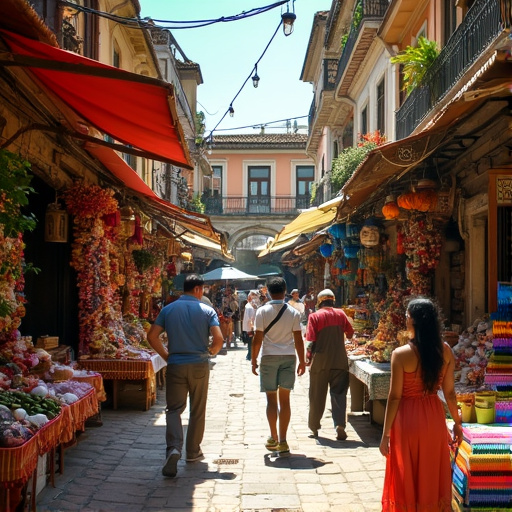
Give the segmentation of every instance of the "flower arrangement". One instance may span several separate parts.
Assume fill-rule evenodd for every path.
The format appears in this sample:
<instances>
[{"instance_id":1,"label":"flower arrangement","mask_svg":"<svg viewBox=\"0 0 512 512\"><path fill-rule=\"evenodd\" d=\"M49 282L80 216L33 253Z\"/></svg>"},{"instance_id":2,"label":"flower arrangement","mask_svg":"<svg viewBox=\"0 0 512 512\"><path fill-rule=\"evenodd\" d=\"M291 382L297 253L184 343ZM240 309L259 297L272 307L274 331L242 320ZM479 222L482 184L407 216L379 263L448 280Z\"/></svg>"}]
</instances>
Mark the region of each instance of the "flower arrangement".
<instances>
[{"instance_id":1,"label":"flower arrangement","mask_svg":"<svg viewBox=\"0 0 512 512\"><path fill-rule=\"evenodd\" d=\"M66 191L65 199L67 211L81 220L88 219L96 219L103 216L116 213L118 206L117 200L113 197L114 191L110 189L104 189L96 185L92 185L77 181L70 187Z\"/></svg>"},{"instance_id":2,"label":"flower arrangement","mask_svg":"<svg viewBox=\"0 0 512 512\"><path fill-rule=\"evenodd\" d=\"M441 250L441 236L439 227L435 225L433 221L426 216L417 215L411 218L404 223L404 235L403 246L407 257L406 268L423 274L427 274L436 268L439 262Z\"/></svg>"},{"instance_id":3,"label":"flower arrangement","mask_svg":"<svg viewBox=\"0 0 512 512\"><path fill-rule=\"evenodd\" d=\"M0 347L9 345L19 338L19 333L18 329L25 314L24 279L24 273L32 268L24 263L24 244L22 236L24 231L35 229L36 221L33 215L22 212L22 208L28 204L28 195L34 190L29 186L31 178L29 174L30 164L15 154L2 150L0 154Z\"/></svg>"}]
</instances>

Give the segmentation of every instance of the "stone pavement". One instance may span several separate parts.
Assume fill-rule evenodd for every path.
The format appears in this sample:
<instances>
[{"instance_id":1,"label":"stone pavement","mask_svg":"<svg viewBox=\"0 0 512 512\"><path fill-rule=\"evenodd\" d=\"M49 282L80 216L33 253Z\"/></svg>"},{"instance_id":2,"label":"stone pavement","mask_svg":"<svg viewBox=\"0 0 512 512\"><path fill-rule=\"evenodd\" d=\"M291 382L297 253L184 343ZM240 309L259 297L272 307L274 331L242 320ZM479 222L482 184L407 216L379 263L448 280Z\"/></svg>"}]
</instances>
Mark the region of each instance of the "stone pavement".
<instances>
[{"instance_id":1,"label":"stone pavement","mask_svg":"<svg viewBox=\"0 0 512 512\"><path fill-rule=\"evenodd\" d=\"M37 508L39 512L75 511L138 512L174 511L223 512L331 512L379 511L385 463L378 449L382 428L370 424L368 415L349 415L347 427L348 438L345 442L336 441L329 410L325 413L318 439L308 439L307 416L307 398L309 379L307 374L298 379L292 395L292 417L288 435L291 454L289 458L275 458L263 448L268 432L265 410L265 395L259 392L259 379L251 373L245 350L239 347L217 356L211 375L205 436L202 444L205 460L194 463L179 461L177 478L164 478L161 473L165 452L165 435L164 392L159 390L157 403L148 411L103 409L103 426L87 430L79 436L77 445L66 450L64 474L56 476L54 489L50 484L38 495ZM183 416L185 425L188 415L186 410Z\"/></svg>"}]
</instances>

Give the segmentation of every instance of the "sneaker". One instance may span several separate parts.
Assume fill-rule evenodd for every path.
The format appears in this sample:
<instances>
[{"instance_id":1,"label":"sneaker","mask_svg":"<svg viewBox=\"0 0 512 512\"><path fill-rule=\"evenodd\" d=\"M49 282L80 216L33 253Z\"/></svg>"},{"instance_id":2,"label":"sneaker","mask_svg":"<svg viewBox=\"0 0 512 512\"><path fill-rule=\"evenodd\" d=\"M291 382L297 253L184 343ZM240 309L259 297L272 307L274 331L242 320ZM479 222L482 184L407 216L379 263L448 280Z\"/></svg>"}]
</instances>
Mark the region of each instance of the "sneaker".
<instances>
[{"instance_id":1,"label":"sneaker","mask_svg":"<svg viewBox=\"0 0 512 512\"><path fill-rule=\"evenodd\" d=\"M270 451L276 451L278 446L278 443L273 437L269 436L265 445L266 449Z\"/></svg>"},{"instance_id":2,"label":"sneaker","mask_svg":"<svg viewBox=\"0 0 512 512\"><path fill-rule=\"evenodd\" d=\"M182 455L175 449L173 449L168 456L164 465L162 469L162 475L168 477L172 478L176 476L177 472L177 466L178 462Z\"/></svg>"},{"instance_id":3,"label":"sneaker","mask_svg":"<svg viewBox=\"0 0 512 512\"><path fill-rule=\"evenodd\" d=\"M290 455L290 450L287 441L283 441L278 443L276 450L278 454L279 457L286 457Z\"/></svg>"},{"instance_id":4,"label":"sneaker","mask_svg":"<svg viewBox=\"0 0 512 512\"><path fill-rule=\"evenodd\" d=\"M343 427L339 425L336 428L336 439L342 441L346 440L347 439L347 435L344 427Z\"/></svg>"},{"instance_id":5,"label":"sneaker","mask_svg":"<svg viewBox=\"0 0 512 512\"><path fill-rule=\"evenodd\" d=\"M193 456L187 456L186 461L187 462L191 463L193 462L197 462L204 459L205 457L201 450L199 453Z\"/></svg>"}]
</instances>

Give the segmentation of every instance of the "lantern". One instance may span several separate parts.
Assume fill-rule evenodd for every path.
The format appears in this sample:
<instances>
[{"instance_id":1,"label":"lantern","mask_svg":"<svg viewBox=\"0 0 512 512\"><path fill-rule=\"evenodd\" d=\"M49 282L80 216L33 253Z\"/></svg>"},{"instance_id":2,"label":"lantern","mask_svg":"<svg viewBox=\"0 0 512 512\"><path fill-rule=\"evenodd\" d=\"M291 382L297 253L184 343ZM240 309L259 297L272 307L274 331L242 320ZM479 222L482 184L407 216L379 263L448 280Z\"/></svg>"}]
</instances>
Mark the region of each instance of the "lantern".
<instances>
[{"instance_id":1,"label":"lantern","mask_svg":"<svg viewBox=\"0 0 512 512\"><path fill-rule=\"evenodd\" d=\"M382 212L386 220L391 220L395 219L399 217L400 211L394 196L390 195L391 196L387 196L384 206L382 208Z\"/></svg>"},{"instance_id":2,"label":"lantern","mask_svg":"<svg viewBox=\"0 0 512 512\"><path fill-rule=\"evenodd\" d=\"M66 211L62 209L59 204L56 202L48 205L45 216L45 236L44 238L46 242L66 243L68 239L68 215Z\"/></svg>"},{"instance_id":3,"label":"lantern","mask_svg":"<svg viewBox=\"0 0 512 512\"><path fill-rule=\"evenodd\" d=\"M327 258L331 256L333 252L334 249L331 243L325 243L321 245L320 244L319 250L323 257Z\"/></svg>"},{"instance_id":4,"label":"lantern","mask_svg":"<svg viewBox=\"0 0 512 512\"><path fill-rule=\"evenodd\" d=\"M344 223L337 223L332 225L328 228L328 232L333 235L336 239L345 239L347 236L346 228L346 224Z\"/></svg>"}]
</instances>

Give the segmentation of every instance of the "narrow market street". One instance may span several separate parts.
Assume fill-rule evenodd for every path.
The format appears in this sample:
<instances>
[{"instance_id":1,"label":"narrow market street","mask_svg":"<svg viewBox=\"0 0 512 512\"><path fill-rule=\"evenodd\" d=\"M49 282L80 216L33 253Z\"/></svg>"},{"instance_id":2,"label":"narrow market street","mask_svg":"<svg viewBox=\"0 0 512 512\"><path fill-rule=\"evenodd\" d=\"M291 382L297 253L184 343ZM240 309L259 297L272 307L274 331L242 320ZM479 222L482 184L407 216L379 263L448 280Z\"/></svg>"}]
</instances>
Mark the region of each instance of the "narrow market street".
<instances>
[{"instance_id":1,"label":"narrow market street","mask_svg":"<svg viewBox=\"0 0 512 512\"><path fill-rule=\"evenodd\" d=\"M259 379L251 373L244 346L239 343L239 348L228 350L226 355L217 355L211 376L205 437L202 446L206 459L192 464L180 460L176 479L164 478L161 473L165 449L165 398L163 390L158 390L157 403L148 411L103 409L103 427L87 429L79 438L77 446L66 449L64 474L55 477L55 489L50 484L38 495L37 512L51 512L77 510L85 512L102 511L144 512L165 510L188 511L226 511L355 512L379 510L385 463L378 449L382 427L371 424L367 414L349 415L347 427L348 441L336 441L330 418L330 411L326 409L318 439L308 438L307 415L308 374L298 379L292 397L292 417L288 438L292 455L287 458L274 458L265 450L264 445L268 432L265 414L265 397L259 390ZM186 423L188 410L182 415Z\"/></svg>"}]
</instances>

